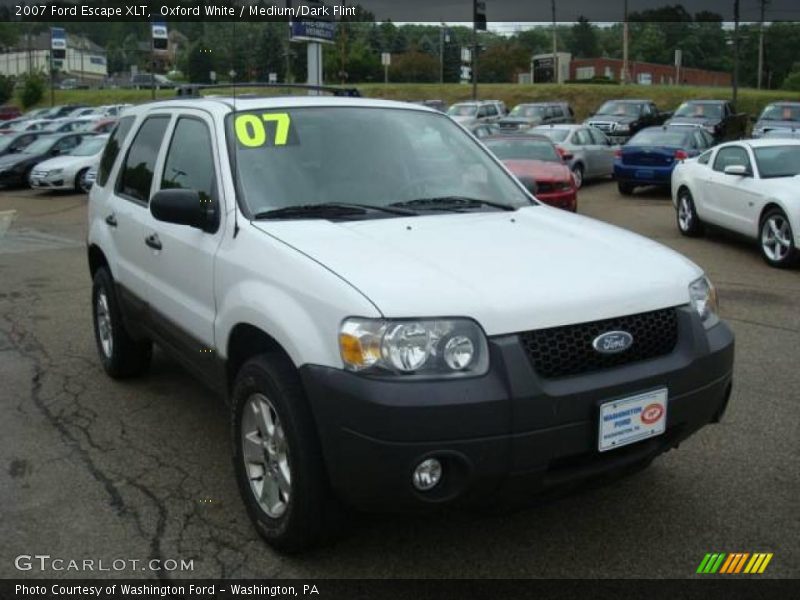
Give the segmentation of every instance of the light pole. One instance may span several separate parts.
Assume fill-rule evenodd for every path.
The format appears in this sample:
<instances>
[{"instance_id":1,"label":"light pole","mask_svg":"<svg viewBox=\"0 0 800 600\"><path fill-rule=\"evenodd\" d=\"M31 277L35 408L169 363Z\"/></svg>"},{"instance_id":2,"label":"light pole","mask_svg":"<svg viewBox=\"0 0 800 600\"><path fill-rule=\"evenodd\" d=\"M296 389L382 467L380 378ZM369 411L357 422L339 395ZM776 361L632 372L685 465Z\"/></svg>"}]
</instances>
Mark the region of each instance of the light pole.
<instances>
[{"instance_id":1,"label":"light pole","mask_svg":"<svg viewBox=\"0 0 800 600\"><path fill-rule=\"evenodd\" d=\"M761 89L762 85L764 60L764 27L766 6L770 0L759 0L760 4L760 16L759 39L758 56L757 79L757 89Z\"/></svg>"},{"instance_id":2,"label":"light pole","mask_svg":"<svg viewBox=\"0 0 800 600\"><path fill-rule=\"evenodd\" d=\"M623 38L623 65L620 79L622 84L626 84L628 82L629 72L629 51L628 47L629 41L628 10L628 0L624 0Z\"/></svg>"},{"instance_id":3,"label":"light pole","mask_svg":"<svg viewBox=\"0 0 800 600\"><path fill-rule=\"evenodd\" d=\"M555 0L551 0L552 28L552 53L553 75L553 83L559 83L559 71L558 67L557 44L556 14L556 7Z\"/></svg>"},{"instance_id":4,"label":"light pole","mask_svg":"<svg viewBox=\"0 0 800 600\"><path fill-rule=\"evenodd\" d=\"M734 64L732 82L732 101L734 105L737 105L739 81L739 28L740 6L740 0L734 0L734 32L733 36L734 58Z\"/></svg>"}]
</instances>

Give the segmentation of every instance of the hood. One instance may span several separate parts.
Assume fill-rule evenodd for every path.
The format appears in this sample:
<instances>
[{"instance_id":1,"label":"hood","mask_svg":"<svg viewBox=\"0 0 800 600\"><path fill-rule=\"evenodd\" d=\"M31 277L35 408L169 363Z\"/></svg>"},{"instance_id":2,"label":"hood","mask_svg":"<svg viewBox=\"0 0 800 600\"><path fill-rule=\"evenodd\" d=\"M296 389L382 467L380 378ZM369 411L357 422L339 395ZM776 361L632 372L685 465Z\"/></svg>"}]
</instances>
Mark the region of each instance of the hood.
<instances>
[{"instance_id":1,"label":"hood","mask_svg":"<svg viewBox=\"0 0 800 600\"><path fill-rule=\"evenodd\" d=\"M754 130L767 131L777 129L795 130L800 129L800 121L776 120L759 120L754 126Z\"/></svg>"},{"instance_id":2,"label":"hood","mask_svg":"<svg viewBox=\"0 0 800 600\"><path fill-rule=\"evenodd\" d=\"M684 117L674 117L668 120L664 125L680 125L703 126L714 126L720 123L721 119L717 118L699 117Z\"/></svg>"},{"instance_id":3,"label":"hood","mask_svg":"<svg viewBox=\"0 0 800 600\"><path fill-rule=\"evenodd\" d=\"M69 170L83 166L88 166L94 163L96 157L92 156L75 156L66 155L62 156L58 156L38 163L36 168L40 170L50 170L59 168Z\"/></svg>"},{"instance_id":4,"label":"hood","mask_svg":"<svg viewBox=\"0 0 800 600\"><path fill-rule=\"evenodd\" d=\"M626 115L593 115L584 121L584 124L588 124L592 122L604 122L628 124L633 122L637 120L637 117L634 117Z\"/></svg>"},{"instance_id":5,"label":"hood","mask_svg":"<svg viewBox=\"0 0 800 600\"><path fill-rule=\"evenodd\" d=\"M529 177L538 180L558 181L570 179L571 173L568 167L562 163L534 160L505 160L501 162L517 177Z\"/></svg>"},{"instance_id":6,"label":"hood","mask_svg":"<svg viewBox=\"0 0 800 600\"><path fill-rule=\"evenodd\" d=\"M517 127L522 125L527 126L533 126L537 125L541 123L542 119L538 117L524 118L526 117L505 117L496 122L501 126L506 125L517 126Z\"/></svg>"},{"instance_id":7,"label":"hood","mask_svg":"<svg viewBox=\"0 0 800 600\"><path fill-rule=\"evenodd\" d=\"M16 164L39 158L41 158L36 155L32 155L20 153L13 153L15 154L10 154L0 157L0 169L7 168Z\"/></svg>"},{"instance_id":8,"label":"hood","mask_svg":"<svg viewBox=\"0 0 800 600\"><path fill-rule=\"evenodd\" d=\"M592 219L544 206L533 206L509 212L449 214L352 222L333 222L325 220L257 221L252 225L298 250L331 270L366 295L386 317L464 316L476 319L489 336L597 320L689 303L688 284L703 273L698 267L679 254L655 242L619 228Z\"/></svg>"}]
</instances>

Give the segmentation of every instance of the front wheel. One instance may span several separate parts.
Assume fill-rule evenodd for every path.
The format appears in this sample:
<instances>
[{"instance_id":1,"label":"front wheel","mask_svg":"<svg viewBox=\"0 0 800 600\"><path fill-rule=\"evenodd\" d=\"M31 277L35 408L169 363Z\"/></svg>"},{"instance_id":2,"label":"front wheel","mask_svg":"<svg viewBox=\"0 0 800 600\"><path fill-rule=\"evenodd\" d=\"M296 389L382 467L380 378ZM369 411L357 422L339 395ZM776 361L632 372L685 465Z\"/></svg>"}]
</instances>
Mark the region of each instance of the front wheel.
<instances>
[{"instance_id":1,"label":"front wheel","mask_svg":"<svg viewBox=\"0 0 800 600\"><path fill-rule=\"evenodd\" d=\"M698 216L695 207L692 196L689 190L682 187L678 193L676 214L678 227L681 234L690 237L696 237L702 234L703 230L703 225Z\"/></svg>"},{"instance_id":2,"label":"front wheel","mask_svg":"<svg viewBox=\"0 0 800 600\"><path fill-rule=\"evenodd\" d=\"M86 176L89 170L88 168L84 168L77 173L74 184L75 191L81 191L85 193L88 193L91 187L86 181Z\"/></svg>"},{"instance_id":3,"label":"front wheel","mask_svg":"<svg viewBox=\"0 0 800 600\"><path fill-rule=\"evenodd\" d=\"M797 263L799 256L794 244L794 238L790 222L783 211L779 208L773 208L766 213L761 221L759 238L762 257L771 266L779 268L787 268Z\"/></svg>"},{"instance_id":4,"label":"front wheel","mask_svg":"<svg viewBox=\"0 0 800 600\"><path fill-rule=\"evenodd\" d=\"M232 395L232 417L233 457L238 486L249 516L259 534L275 549L285 552L296 552L307 549L321 542L331 530L334 520L340 516L338 503L329 486L313 421L299 379L293 366L282 355L264 354L247 361L237 375Z\"/></svg>"}]
</instances>

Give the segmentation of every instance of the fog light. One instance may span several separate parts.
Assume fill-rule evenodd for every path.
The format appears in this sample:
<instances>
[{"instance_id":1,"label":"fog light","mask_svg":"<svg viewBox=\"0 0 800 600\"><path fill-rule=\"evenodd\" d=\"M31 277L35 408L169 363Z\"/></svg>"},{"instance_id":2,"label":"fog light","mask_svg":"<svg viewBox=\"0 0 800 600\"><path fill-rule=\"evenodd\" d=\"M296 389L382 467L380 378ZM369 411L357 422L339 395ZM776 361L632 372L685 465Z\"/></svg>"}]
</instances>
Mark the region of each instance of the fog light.
<instances>
[{"instance_id":1,"label":"fog light","mask_svg":"<svg viewBox=\"0 0 800 600\"><path fill-rule=\"evenodd\" d=\"M428 491L435 487L441 479L442 473L442 466L439 460L433 458L429 458L424 460L418 465L414 471L412 479L414 487L421 491Z\"/></svg>"}]
</instances>

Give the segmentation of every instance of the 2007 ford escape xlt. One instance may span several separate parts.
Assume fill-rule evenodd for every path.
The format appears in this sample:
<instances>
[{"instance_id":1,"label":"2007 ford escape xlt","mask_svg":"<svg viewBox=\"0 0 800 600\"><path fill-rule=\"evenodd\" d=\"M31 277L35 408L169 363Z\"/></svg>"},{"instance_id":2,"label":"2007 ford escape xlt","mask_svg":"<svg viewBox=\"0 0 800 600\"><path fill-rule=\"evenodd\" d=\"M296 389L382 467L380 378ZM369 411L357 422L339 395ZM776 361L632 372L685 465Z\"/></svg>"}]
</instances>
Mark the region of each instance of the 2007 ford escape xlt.
<instances>
[{"instance_id":1,"label":"2007 ford escape xlt","mask_svg":"<svg viewBox=\"0 0 800 600\"><path fill-rule=\"evenodd\" d=\"M486 503L519 489L528 494L597 475L639 468L723 414L731 391L734 336L718 316L715 290L700 268L671 250L625 230L541 205L477 140L446 116L416 105L357 98L315 97L184 98L147 104L128 110L109 140L90 196L88 254L93 286L92 304L98 353L107 373L118 379L146 371L154 342L175 355L196 375L230 401L234 467L243 500L258 531L276 548L293 552L316 544L335 524L340 506L384 510L417 509L455 503Z\"/></svg>"}]
</instances>

